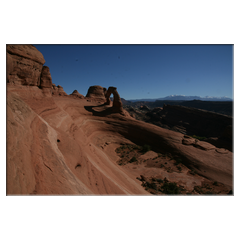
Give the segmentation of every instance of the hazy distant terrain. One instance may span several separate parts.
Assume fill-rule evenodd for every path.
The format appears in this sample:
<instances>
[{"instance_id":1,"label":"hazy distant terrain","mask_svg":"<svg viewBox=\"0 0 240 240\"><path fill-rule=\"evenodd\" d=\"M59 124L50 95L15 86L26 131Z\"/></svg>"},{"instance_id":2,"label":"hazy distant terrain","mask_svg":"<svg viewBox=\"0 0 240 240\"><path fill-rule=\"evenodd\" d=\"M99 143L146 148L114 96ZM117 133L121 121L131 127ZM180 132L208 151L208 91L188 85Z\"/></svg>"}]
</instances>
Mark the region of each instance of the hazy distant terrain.
<instances>
[{"instance_id":1,"label":"hazy distant terrain","mask_svg":"<svg viewBox=\"0 0 240 240\"><path fill-rule=\"evenodd\" d=\"M159 100L164 100L181 101L179 100L188 101L194 100L209 101L232 101L232 99L227 97L212 97L208 96L204 97L197 96L193 96L175 95L171 95L163 98L149 99L136 99L130 100L128 101L135 102L144 101L153 102Z\"/></svg>"},{"instance_id":2,"label":"hazy distant terrain","mask_svg":"<svg viewBox=\"0 0 240 240\"><path fill-rule=\"evenodd\" d=\"M169 105L176 105L190 107L194 108L201 109L218 113L231 116L233 115L233 101L211 101L193 100L189 101L179 100L157 100L153 102L145 101L138 101L134 102L128 101L123 101L124 106L139 107L142 105L145 105L152 109L158 107L163 107L164 104Z\"/></svg>"}]
</instances>

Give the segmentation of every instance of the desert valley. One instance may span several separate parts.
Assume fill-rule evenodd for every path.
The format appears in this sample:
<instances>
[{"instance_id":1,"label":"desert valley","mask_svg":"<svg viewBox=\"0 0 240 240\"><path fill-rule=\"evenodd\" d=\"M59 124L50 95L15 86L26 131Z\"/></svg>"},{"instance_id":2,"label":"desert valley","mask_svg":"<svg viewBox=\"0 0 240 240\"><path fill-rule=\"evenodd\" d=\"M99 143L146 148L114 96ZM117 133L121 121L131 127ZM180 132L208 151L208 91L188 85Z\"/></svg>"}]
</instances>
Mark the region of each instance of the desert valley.
<instances>
[{"instance_id":1,"label":"desert valley","mask_svg":"<svg viewBox=\"0 0 240 240\"><path fill-rule=\"evenodd\" d=\"M122 100L116 86L89 86L88 93L82 93L79 89L68 95L61 86L57 85L57 80L52 81L50 70L47 66L43 66L45 62L44 56L33 45L7 45L7 161L7 195L195 195L233 195L233 121L231 109L220 109L219 104L215 113L197 106L168 104L161 106L151 106L146 103L132 104Z\"/></svg>"}]
</instances>

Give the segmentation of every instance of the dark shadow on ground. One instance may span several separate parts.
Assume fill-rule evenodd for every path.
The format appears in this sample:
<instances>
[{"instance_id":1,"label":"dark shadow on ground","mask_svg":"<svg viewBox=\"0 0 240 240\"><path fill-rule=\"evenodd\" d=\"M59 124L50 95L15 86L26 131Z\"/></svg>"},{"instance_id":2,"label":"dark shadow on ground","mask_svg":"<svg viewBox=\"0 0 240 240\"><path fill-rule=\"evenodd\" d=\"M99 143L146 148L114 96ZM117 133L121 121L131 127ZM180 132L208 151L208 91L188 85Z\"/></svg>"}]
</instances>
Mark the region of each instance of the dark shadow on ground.
<instances>
[{"instance_id":1,"label":"dark shadow on ground","mask_svg":"<svg viewBox=\"0 0 240 240\"><path fill-rule=\"evenodd\" d=\"M104 110L99 112L94 110L93 108L96 107L106 106L106 104L101 104L103 105L93 106L84 106L84 107L88 112L92 112L94 116L104 116L112 114L114 111L113 112L114 108L112 107L107 107L109 108L105 109Z\"/></svg>"}]
</instances>

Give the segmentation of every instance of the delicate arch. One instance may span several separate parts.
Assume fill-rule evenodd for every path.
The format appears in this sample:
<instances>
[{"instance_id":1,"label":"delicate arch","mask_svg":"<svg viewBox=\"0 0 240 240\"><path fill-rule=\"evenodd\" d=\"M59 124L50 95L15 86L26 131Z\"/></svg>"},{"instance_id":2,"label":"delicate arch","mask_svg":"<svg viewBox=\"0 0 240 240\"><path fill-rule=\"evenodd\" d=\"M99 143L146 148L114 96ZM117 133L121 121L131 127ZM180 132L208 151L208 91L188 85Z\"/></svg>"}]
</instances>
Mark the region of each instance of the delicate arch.
<instances>
[{"instance_id":1,"label":"delicate arch","mask_svg":"<svg viewBox=\"0 0 240 240\"><path fill-rule=\"evenodd\" d=\"M106 105L110 105L111 104L111 100L110 97L112 93L113 95L113 111L118 112L123 112L123 109L121 99L116 87L112 87L112 86L107 89L109 90L107 90L105 95L106 99Z\"/></svg>"}]
</instances>

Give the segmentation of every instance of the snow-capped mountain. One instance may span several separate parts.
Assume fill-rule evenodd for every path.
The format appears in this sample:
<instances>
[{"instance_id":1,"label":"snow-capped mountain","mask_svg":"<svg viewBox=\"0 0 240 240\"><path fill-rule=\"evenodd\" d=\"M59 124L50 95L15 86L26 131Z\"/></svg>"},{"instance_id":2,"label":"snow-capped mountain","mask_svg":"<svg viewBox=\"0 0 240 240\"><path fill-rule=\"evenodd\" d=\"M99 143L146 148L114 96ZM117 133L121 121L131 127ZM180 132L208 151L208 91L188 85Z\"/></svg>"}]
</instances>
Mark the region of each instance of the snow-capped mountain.
<instances>
[{"instance_id":1,"label":"snow-capped mountain","mask_svg":"<svg viewBox=\"0 0 240 240\"><path fill-rule=\"evenodd\" d=\"M202 97L198 96L194 96L176 95L170 95L163 98L151 99L140 99L128 100L133 102L140 101L146 101L153 102L157 100L167 100L188 101L196 100L207 101L232 101L234 100L225 96L223 97L216 97L208 96Z\"/></svg>"},{"instance_id":2,"label":"snow-capped mountain","mask_svg":"<svg viewBox=\"0 0 240 240\"><path fill-rule=\"evenodd\" d=\"M232 101L232 99L227 97L217 97L207 96L203 97L197 96L193 96L177 95L171 95L163 98L159 98L156 100L189 100L187 101L193 100L210 101Z\"/></svg>"}]
</instances>

